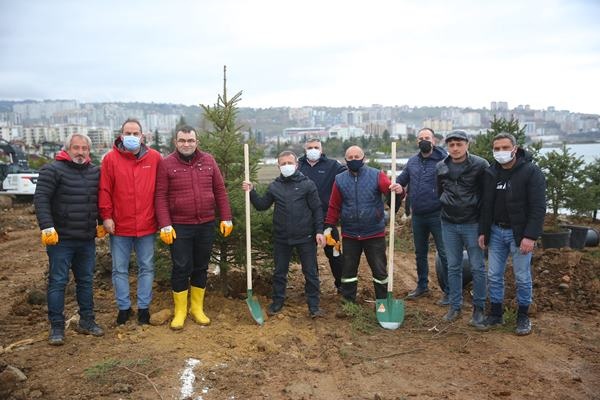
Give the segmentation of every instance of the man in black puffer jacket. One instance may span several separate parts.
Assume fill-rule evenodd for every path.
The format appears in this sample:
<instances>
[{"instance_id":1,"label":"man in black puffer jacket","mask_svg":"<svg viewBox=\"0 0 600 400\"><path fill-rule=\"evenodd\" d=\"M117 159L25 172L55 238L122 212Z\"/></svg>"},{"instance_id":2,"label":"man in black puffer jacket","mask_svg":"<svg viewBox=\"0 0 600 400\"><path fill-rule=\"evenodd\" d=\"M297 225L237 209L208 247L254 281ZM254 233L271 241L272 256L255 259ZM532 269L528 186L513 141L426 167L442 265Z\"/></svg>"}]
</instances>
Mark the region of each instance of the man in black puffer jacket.
<instances>
[{"instance_id":1,"label":"man in black puffer jacket","mask_svg":"<svg viewBox=\"0 0 600 400\"><path fill-rule=\"evenodd\" d=\"M102 226L98 226L98 210L97 199L99 176L99 168L91 163L89 158L91 142L87 135L74 133L68 136L63 150L56 155L56 160L41 169L34 197L34 203L39 226L42 231L42 244L46 246L49 259L49 277L47 297L49 322L51 326L49 340L50 345L62 345L64 341L65 322L64 311L64 302L65 288L69 279L69 270L73 271L76 283L76 290L80 319L75 329L80 333L101 337L105 332L96 324L93 307L93 291L92 287L96 256L95 237L102 237L106 234Z\"/></svg>"},{"instance_id":2,"label":"man in black puffer jacket","mask_svg":"<svg viewBox=\"0 0 600 400\"><path fill-rule=\"evenodd\" d=\"M272 301L267 310L268 315L274 315L280 312L284 304L288 270L292 252L295 247L301 260L302 270L305 277L305 294L310 316L314 318L322 316L319 295L320 286L316 253L316 246L325 246L325 240L323 234L323 215L316 184L297 170L297 157L292 151L283 151L278 157L278 163L281 174L269 185L266 193L262 197L253 189L253 185L249 182L243 182L243 189L250 192L250 199L255 208L260 211L268 209L275 202L273 217L274 260L275 264L273 275Z\"/></svg>"},{"instance_id":3,"label":"man in black puffer jacket","mask_svg":"<svg viewBox=\"0 0 600 400\"><path fill-rule=\"evenodd\" d=\"M502 133L495 136L492 142L495 163L487 169L485 175L480 228L479 244L482 249L489 245L488 275L490 302L490 313L486 318L486 328L503 324L504 277L507 258L511 255L516 287L516 295L518 305L516 335L528 335L531 331L531 323L528 316L528 310L532 300L531 260L535 242L542 233L546 209L545 194L545 180L541 169L531 161L531 155L518 147L514 135Z\"/></svg>"}]
</instances>

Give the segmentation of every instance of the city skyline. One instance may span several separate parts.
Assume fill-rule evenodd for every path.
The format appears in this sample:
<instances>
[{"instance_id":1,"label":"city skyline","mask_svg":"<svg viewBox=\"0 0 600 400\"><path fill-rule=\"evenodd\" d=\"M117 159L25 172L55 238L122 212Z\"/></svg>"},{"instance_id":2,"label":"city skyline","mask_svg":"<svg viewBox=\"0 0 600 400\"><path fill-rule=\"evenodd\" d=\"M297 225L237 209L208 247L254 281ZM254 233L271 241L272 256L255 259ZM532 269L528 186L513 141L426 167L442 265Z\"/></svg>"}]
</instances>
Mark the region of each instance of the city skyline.
<instances>
[{"instance_id":1,"label":"city skyline","mask_svg":"<svg viewBox=\"0 0 600 400\"><path fill-rule=\"evenodd\" d=\"M173 2L143 1L122 2L107 1L73 2L68 0L16 2L0 0L0 51L4 59L0 67L0 99L13 100L59 98L90 102L155 102L189 105L212 104L222 89L222 67L227 64L229 93L244 91L241 106L255 108L316 106L357 107L371 104L487 108L491 101L506 101L513 107L528 104L534 109L554 108L599 115L600 104L595 97L600 89L600 28L596 22L600 12L600 3L588 1L479 2L464 0L447 4L439 0L365 3L354 1L318 2L311 0L296 4L267 1L246 3L241 1Z\"/></svg>"}]
</instances>

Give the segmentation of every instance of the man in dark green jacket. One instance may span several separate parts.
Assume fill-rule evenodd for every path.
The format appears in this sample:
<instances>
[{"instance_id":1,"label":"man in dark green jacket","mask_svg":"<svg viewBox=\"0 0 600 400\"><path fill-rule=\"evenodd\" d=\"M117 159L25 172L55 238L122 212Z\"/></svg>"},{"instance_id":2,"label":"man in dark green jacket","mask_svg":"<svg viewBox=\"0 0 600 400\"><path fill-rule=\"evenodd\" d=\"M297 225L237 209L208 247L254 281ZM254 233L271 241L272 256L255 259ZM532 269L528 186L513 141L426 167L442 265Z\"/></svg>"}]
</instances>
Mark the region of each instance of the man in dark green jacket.
<instances>
[{"instance_id":1,"label":"man in dark green jacket","mask_svg":"<svg viewBox=\"0 0 600 400\"><path fill-rule=\"evenodd\" d=\"M260 196L253 188L252 182L243 182L243 189L250 192L250 199L255 208L260 211L269 209L274 202L275 206L273 217L274 261L272 304L268 307L267 314L272 316L280 312L284 304L288 270L292 252L295 247L301 260L302 270L305 277L305 294L309 310L310 316L315 318L323 315L319 305L319 294L320 286L316 253L316 246L325 246L325 240L323 234L323 218L321 205L317 189L313 182L297 170L298 165L296 155L290 151L283 151L278 157L278 164L281 174L269 186L264 196Z\"/></svg>"}]
</instances>

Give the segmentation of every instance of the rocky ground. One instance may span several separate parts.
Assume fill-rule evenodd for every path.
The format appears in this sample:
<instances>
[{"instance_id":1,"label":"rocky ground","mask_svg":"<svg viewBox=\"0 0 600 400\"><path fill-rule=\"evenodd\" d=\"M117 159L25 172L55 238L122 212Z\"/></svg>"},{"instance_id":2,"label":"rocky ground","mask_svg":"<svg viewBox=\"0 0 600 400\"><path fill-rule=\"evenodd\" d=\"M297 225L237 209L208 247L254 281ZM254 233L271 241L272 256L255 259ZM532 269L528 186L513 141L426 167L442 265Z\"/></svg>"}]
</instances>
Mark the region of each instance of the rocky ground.
<instances>
[{"instance_id":1,"label":"rocky ground","mask_svg":"<svg viewBox=\"0 0 600 400\"><path fill-rule=\"evenodd\" d=\"M506 327L481 334L467 325L471 308L466 306L462 319L449 325L440 320L446 310L435 304L440 295L434 274L431 278L432 295L407 303L405 322L395 331L381 330L374 317L370 276L366 264L361 267L360 304L347 318L336 318L339 301L332 284L325 257L321 257L322 303L327 317L315 320L309 319L302 294L304 281L297 265L292 268L285 311L259 326L254 322L243 299L222 297L216 289L208 289L206 313L214 320L209 327L201 327L188 320L183 331L173 333L164 322L172 306L168 281L156 282L152 309L157 325L140 327L133 321L118 329L115 324L116 309L109 275L104 267L111 260L104 243L100 242L95 295L97 319L107 332L101 339L79 335L70 327L64 347L48 346L45 295L47 259L30 205L21 202L10 209L0 210L0 388L0 399L443 399L600 399L600 251L597 247L583 250L537 250L534 259L535 297L533 334L525 337L514 336L514 287L508 270ZM397 236L395 295L402 298L414 285L416 276L408 226L400 221ZM258 299L264 308L268 305L269 273L257 276ZM68 319L77 315L73 284L68 289L66 312ZM243 289L244 275L241 270L235 278Z\"/></svg>"}]
</instances>

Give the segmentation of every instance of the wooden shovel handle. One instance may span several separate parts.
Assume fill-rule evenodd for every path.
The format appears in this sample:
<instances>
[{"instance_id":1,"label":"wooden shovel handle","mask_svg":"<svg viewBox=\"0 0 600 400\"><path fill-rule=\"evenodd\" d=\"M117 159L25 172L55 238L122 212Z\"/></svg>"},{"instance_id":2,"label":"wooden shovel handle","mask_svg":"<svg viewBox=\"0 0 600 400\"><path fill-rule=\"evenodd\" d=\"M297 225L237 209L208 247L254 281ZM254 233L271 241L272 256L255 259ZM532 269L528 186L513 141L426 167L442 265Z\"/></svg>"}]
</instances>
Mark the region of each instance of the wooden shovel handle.
<instances>
[{"instance_id":1,"label":"wooden shovel handle","mask_svg":"<svg viewBox=\"0 0 600 400\"><path fill-rule=\"evenodd\" d=\"M250 195L249 191L245 191L245 213L246 235L246 255L247 263L246 267L247 277L247 289L252 291L252 277L251 254L251 238L250 215ZM247 142L244 145L244 179L246 182L250 182L249 159L249 151Z\"/></svg>"}]
</instances>

